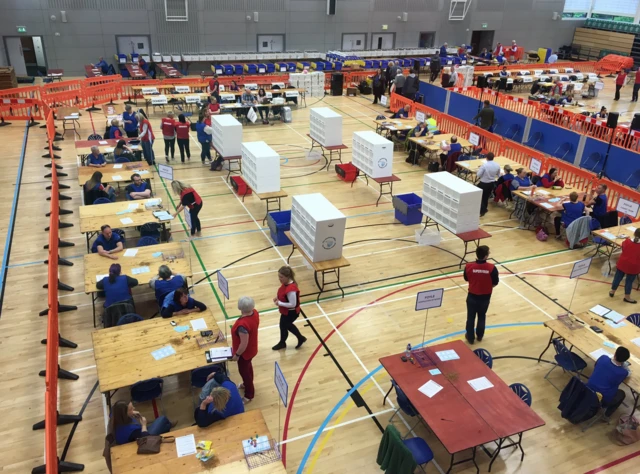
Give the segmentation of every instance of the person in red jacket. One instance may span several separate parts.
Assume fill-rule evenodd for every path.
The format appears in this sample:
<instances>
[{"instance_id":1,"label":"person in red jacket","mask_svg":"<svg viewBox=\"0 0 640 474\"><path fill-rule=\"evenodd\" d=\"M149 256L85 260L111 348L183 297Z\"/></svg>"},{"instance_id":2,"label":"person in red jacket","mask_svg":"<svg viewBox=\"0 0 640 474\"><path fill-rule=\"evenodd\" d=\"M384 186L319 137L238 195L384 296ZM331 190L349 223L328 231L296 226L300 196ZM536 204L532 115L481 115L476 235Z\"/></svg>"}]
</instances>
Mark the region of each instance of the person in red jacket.
<instances>
[{"instance_id":1,"label":"person in red jacket","mask_svg":"<svg viewBox=\"0 0 640 474\"><path fill-rule=\"evenodd\" d=\"M615 83L616 84L616 88L614 100L617 101L620 99L620 91L623 86L626 85L627 74L626 70L623 70L618 73Z\"/></svg>"},{"instance_id":2,"label":"person in red jacket","mask_svg":"<svg viewBox=\"0 0 640 474\"><path fill-rule=\"evenodd\" d=\"M625 293L624 302L635 304L638 302L631 298L631 293L635 279L640 272L640 229L635 229L633 240L628 238L621 244L622 252L616 266L616 272L614 276L609 296L613 298L617 289L623 278L626 276L625 285Z\"/></svg>"},{"instance_id":3,"label":"person in red jacket","mask_svg":"<svg viewBox=\"0 0 640 474\"><path fill-rule=\"evenodd\" d=\"M173 215L174 219L185 207L189 209L189 216L191 223L191 234L192 238L196 234L200 235L201 231L201 224L198 215L203 205L202 199L192 186L178 180L171 181L171 186L175 194L179 195L180 203Z\"/></svg>"},{"instance_id":4,"label":"person in red jacket","mask_svg":"<svg viewBox=\"0 0 640 474\"><path fill-rule=\"evenodd\" d=\"M541 178L540 183L544 188L550 188L555 186L563 188L564 184L563 180L558 176L558 170L555 168L550 168L547 173L543 174Z\"/></svg>"},{"instance_id":5,"label":"person in red jacket","mask_svg":"<svg viewBox=\"0 0 640 474\"><path fill-rule=\"evenodd\" d=\"M238 300L238 305L241 315L231 328L233 360L238 362L238 370L243 382L238 388L245 391L243 401L247 403L253 400L255 392L254 392L252 359L258 354L258 340L259 314L255 309L254 299L244 296Z\"/></svg>"},{"instance_id":6,"label":"person in red jacket","mask_svg":"<svg viewBox=\"0 0 640 474\"><path fill-rule=\"evenodd\" d=\"M477 335L478 341L482 341L484 335L486 315L489 305L493 288L499 284L499 276L497 268L493 264L486 262L490 254L489 246L482 245L477 247L476 252L477 261L466 264L463 275L464 279L469 282L468 294L466 302L467 307L466 338L469 343L473 344ZM474 336L474 328L477 315L478 321Z\"/></svg>"},{"instance_id":7,"label":"person in red jacket","mask_svg":"<svg viewBox=\"0 0 640 474\"><path fill-rule=\"evenodd\" d=\"M640 70L637 70L635 76L631 102L637 102L638 98L638 93L640 89Z\"/></svg>"},{"instance_id":8,"label":"person in red jacket","mask_svg":"<svg viewBox=\"0 0 640 474\"><path fill-rule=\"evenodd\" d=\"M219 93L220 95L218 76L217 74L214 74L213 78L209 80L209 91L210 95L216 98L219 103Z\"/></svg>"},{"instance_id":9,"label":"person in red jacket","mask_svg":"<svg viewBox=\"0 0 640 474\"><path fill-rule=\"evenodd\" d=\"M300 291L294 279L295 277L293 270L287 266L283 266L278 270L278 275L281 285L277 293L277 297L273 299L274 303L278 306L280 314L280 341L271 349L276 350L285 349L288 336L288 331L297 337L298 343L295 348L299 349L307 339L300 332L294 323L299 316L300 312Z\"/></svg>"},{"instance_id":10,"label":"person in red jacket","mask_svg":"<svg viewBox=\"0 0 640 474\"><path fill-rule=\"evenodd\" d=\"M174 112L171 110L167 112L167 117L162 118L161 123L161 128L163 136L165 147L165 160L169 163L169 152L172 160L174 159L175 150L176 132L176 122L174 118Z\"/></svg>"},{"instance_id":11,"label":"person in red jacket","mask_svg":"<svg viewBox=\"0 0 640 474\"><path fill-rule=\"evenodd\" d=\"M178 122L176 122L176 131L177 141L181 157L182 164L185 162L185 151L188 160L190 160L190 128L191 124L186 118L184 114L180 114L178 117Z\"/></svg>"},{"instance_id":12,"label":"person in red jacket","mask_svg":"<svg viewBox=\"0 0 640 474\"><path fill-rule=\"evenodd\" d=\"M139 128L139 140L140 138L144 158L150 166L155 164L155 156L153 150L153 145L155 137L150 123L147 117L141 113L142 109L141 108L136 117Z\"/></svg>"}]
</instances>

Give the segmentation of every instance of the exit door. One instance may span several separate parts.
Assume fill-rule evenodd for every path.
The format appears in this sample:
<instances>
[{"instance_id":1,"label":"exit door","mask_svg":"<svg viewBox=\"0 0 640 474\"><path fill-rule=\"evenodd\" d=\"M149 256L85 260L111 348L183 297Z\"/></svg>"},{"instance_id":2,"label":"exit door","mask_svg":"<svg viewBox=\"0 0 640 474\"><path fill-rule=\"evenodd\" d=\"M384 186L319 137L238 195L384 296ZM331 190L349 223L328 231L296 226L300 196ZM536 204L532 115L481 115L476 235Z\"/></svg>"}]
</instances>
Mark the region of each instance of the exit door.
<instances>
[{"instance_id":1,"label":"exit door","mask_svg":"<svg viewBox=\"0 0 640 474\"><path fill-rule=\"evenodd\" d=\"M352 33L350 34L343 34L342 39L342 49L348 51L361 50L365 50L366 40L366 33Z\"/></svg>"},{"instance_id":2,"label":"exit door","mask_svg":"<svg viewBox=\"0 0 640 474\"><path fill-rule=\"evenodd\" d=\"M393 49L394 45L395 35L394 33L379 33L377 34L372 34L371 49L383 50L388 49Z\"/></svg>"},{"instance_id":3,"label":"exit door","mask_svg":"<svg viewBox=\"0 0 640 474\"><path fill-rule=\"evenodd\" d=\"M26 61L25 63L24 53L20 37L6 37L4 38L9 65L13 67L16 75L19 76L26 76L27 74Z\"/></svg>"},{"instance_id":4,"label":"exit door","mask_svg":"<svg viewBox=\"0 0 640 474\"><path fill-rule=\"evenodd\" d=\"M125 54L129 55L135 53L142 55L151 56L150 40L149 36L121 36L117 35L117 46L119 54Z\"/></svg>"},{"instance_id":5,"label":"exit door","mask_svg":"<svg viewBox=\"0 0 640 474\"><path fill-rule=\"evenodd\" d=\"M258 35L258 52L284 52L284 35Z\"/></svg>"},{"instance_id":6,"label":"exit door","mask_svg":"<svg viewBox=\"0 0 640 474\"><path fill-rule=\"evenodd\" d=\"M479 55L485 47L490 53L492 50L494 35L495 31L491 30L478 30L472 32L471 42L472 50L472 55Z\"/></svg>"}]
</instances>

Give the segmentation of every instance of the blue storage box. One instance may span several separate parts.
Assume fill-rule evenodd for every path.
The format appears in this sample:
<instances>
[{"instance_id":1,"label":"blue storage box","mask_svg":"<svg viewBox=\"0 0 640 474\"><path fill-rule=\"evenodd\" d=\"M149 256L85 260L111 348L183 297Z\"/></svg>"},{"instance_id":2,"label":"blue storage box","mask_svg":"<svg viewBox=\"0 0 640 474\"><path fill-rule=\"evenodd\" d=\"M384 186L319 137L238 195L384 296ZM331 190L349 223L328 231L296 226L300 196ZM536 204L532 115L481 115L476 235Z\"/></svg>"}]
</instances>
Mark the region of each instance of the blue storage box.
<instances>
[{"instance_id":1,"label":"blue storage box","mask_svg":"<svg viewBox=\"0 0 640 474\"><path fill-rule=\"evenodd\" d=\"M276 72L275 65L276 64L270 63L266 63L267 73L274 73Z\"/></svg>"},{"instance_id":2,"label":"blue storage box","mask_svg":"<svg viewBox=\"0 0 640 474\"><path fill-rule=\"evenodd\" d=\"M322 61L318 61L314 63L315 65L315 69L318 71L324 71L324 62Z\"/></svg>"},{"instance_id":3,"label":"blue storage box","mask_svg":"<svg viewBox=\"0 0 640 474\"><path fill-rule=\"evenodd\" d=\"M224 64L226 65L223 65L225 75L233 75L234 73L234 66L229 64Z\"/></svg>"},{"instance_id":4,"label":"blue storage box","mask_svg":"<svg viewBox=\"0 0 640 474\"><path fill-rule=\"evenodd\" d=\"M296 63L292 62L289 62L288 65L288 72L296 72L297 68L297 67Z\"/></svg>"},{"instance_id":5,"label":"blue storage box","mask_svg":"<svg viewBox=\"0 0 640 474\"><path fill-rule=\"evenodd\" d=\"M225 73L223 65L216 65L214 66L215 72L215 74L222 75Z\"/></svg>"},{"instance_id":6,"label":"blue storage box","mask_svg":"<svg viewBox=\"0 0 640 474\"><path fill-rule=\"evenodd\" d=\"M381 67L380 60L372 60L371 63L373 68L378 69Z\"/></svg>"},{"instance_id":7,"label":"blue storage box","mask_svg":"<svg viewBox=\"0 0 640 474\"><path fill-rule=\"evenodd\" d=\"M388 60L385 59L380 61L380 67L381 67L386 69L388 65L389 60Z\"/></svg>"},{"instance_id":8,"label":"blue storage box","mask_svg":"<svg viewBox=\"0 0 640 474\"><path fill-rule=\"evenodd\" d=\"M256 73L263 74L265 74L267 70L267 68L266 64L262 63L258 63L256 66Z\"/></svg>"},{"instance_id":9,"label":"blue storage box","mask_svg":"<svg viewBox=\"0 0 640 474\"><path fill-rule=\"evenodd\" d=\"M329 62L330 61L325 61L324 63L324 67L325 71L329 71L333 69L333 63Z\"/></svg>"},{"instance_id":10,"label":"blue storage box","mask_svg":"<svg viewBox=\"0 0 640 474\"><path fill-rule=\"evenodd\" d=\"M233 65L234 69L234 74L237 75L242 75L244 71L244 69L243 64L235 64Z\"/></svg>"},{"instance_id":11,"label":"blue storage box","mask_svg":"<svg viewBox=\"0 0 640 474\"><path fill-rule=\"evenodd\" d=\"M392 202L395 210L395 219L406 225L420 224L423 216L421 209L422 203L422 198L414 193L393 196Z\"/></svg>"},{"instance_id":12,"label":"blue storage box","mask_svg":"<svg viewBox=\"0 0 640 474\"><path fill-rule=\"evenodd\" d=\"M247 74L257 74L258 72L258 65L251 63L249 63L245 65L245 67Z\"/></svg>"},{"instance_id":13,"label":"blue storage box","mask_svg":"<svg viewBox=\"0 0 640 474\"><path fill-rule=\"evenodd\" d=\"M365 63L364 68L369 69L373 68L373 61L369 60L365 60Z\"/></svg>"},{"instance_id":14,"label":"blue storage box","mask_svg":"<svg viewBox=\"0 0 640 474\"><path fill-rule=\"evenodd\" d=\"M334 69L337 71L341 71L342 69L343 63L338 61L334 63Z\"/></svg>"},{"instance_id":15,"label":"blue storage box","mask_svg":"<svg viewBox=\"0 0 640 474\"><path fill-rule=\"evenodd\" d=\"M291 241L285 236L284 232L290 230L291 214L291 210L285 211L271 212L268 214L267 221L271 237L277 246L291 245Z\"/></svg>"}]
</instances>

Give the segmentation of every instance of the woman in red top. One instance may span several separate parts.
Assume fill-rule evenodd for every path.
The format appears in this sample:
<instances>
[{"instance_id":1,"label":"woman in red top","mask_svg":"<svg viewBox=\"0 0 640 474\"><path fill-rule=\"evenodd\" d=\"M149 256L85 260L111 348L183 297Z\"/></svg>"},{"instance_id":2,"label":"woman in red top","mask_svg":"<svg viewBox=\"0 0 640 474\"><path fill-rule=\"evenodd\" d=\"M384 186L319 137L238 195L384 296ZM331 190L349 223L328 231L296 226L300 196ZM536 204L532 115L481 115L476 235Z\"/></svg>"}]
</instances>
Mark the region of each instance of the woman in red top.
<instances>
[{"instance_id":1,"label":"woman in red top","mask_svg":"<svg viewBox=\"0 0 640 474\"><path fill-rule=\"evenodd\" d=\"M558 175L558 170L555 168L550 168L547 173L543 174L540 180L540 184L545 188L550 188L555 186L564 187L564 183L562 179Z\"/></svg>"},{"instance_id":2,"label":"woman in red top","mask_svg":"<svg viewBox=\"0 0 640 474\"><path fill-rule=\"evenodd\" d=\"M241 314L232 327L231 331L233 356L232 360L238 362L238 369L243 382L238 388L246 390L243 400L246 404L254 398L254 391L252 359L257 355L258 349L258 338L259 314L255 309L254 299L244 296L238 300L238 308Z\"/></svg>"},{"instance_id":3,"label":"woman in red top","mask_svg":"<svg viewBox=\"0 0 640 474\"><path fill-rule=\"evenodd\" d=\"M617 264L616 272L614 276L611 289L609 293L609 297L614 297L616 291L623 278L626 274L625 287L625 296L623 301L634 304L638 302L630 297L634 281L640 272L640 229L635 229L633 240L627 238L622 244L622 252Z\"/></svg>"},{"instance_id":4,"label":"woman in red top","mask_svg":"<svg viewBox=\"0 0 640 474\"><path fill-rule=\"evenodd\" d=\"M220 114L220 106L216 98L217 97L211 96L210 98L210 102L208 108L211 115L218 114Z\"/></svg>"},{"instance_id":5,"label":"woman in red top","mask_svg":"<svg viewBox=\"0 0 640 474\"><path fill-rule=\"evenodd\" d=\"M161 128L163 136L165 147L165 158L168 163L169 161L169 151L173 161L175 152L176 128L176 122L174 118L174 112L171 110L167 112L167 117L164 117L161 121Z\"/></svg>"},{"instance_id":6,"label":"woman in red top","mask_svg":"<svg viewBox=\"0 0 640 474\"><path fill-rule=\"evenodd\" d=\"M139 140L140 138L144 158L150 166L155 164L155 158L153 150L154 134L150 122L146 116L139 112L136 116L140 132L139 133Z\"/></svg>"},{"instance_id":7,"label":"woman in red top","mask_svg":"<svg viewBox=\"0 0 640 474\"><path fill-rule=\"evenodd\" d=\"M627 74L626 70L623 70L618 73L615 83L616 85L616 90L614 100L617 101L620 99L620 91L623 86L627 84L626 83Z\"/></svg>"},{"instance_id":8,"label":"woman in red top","mask_svg":"<svg viewBox=\"0 0 640 474\"><path fill-rule=\"evenodd\" d=\"M178 122L176 122L176 130L177 140L182 162L183 164L185 161L185 151L188 160L190 160L190 150L189 146L190 142L190 122L186 120L184 114L180 114L178 117Z\"/></svg>"},{"instance_id":9,"label":"woman in red top","mask_svg":"<svg viewBox=\"0 0 640 474\"><path fill-rule=\"evenodd\" d=\"M186 206L189 210L189 214L191 223L191 234L192 238L196 234L200 235L201 231L201 224L198 215L202 208L203 202L200 196L190 185L174 179L171 184L173 190L180 198L180 203L176 209L176 211L173 215L175 218Z\"/></svg>"},{"instance_id":10,"label":"woman in red top","mask_svg":"<svg viewBox=\"0 0 640 474\"><path fill-rule=\"evenodd\" d=\"M278 275L281 285L277 292L277 296L273 301L278 306L280 313L280 342L271 348L274 350L280 350L286 348L286 341L288 337L288 331L297 337L298 341L296 349L300 348L307 340L300 332L293 322L298 318L300 311L300 292L294 279L294 272L289 266L283 266L278 270Z\"/></svg>"}]
</instances>

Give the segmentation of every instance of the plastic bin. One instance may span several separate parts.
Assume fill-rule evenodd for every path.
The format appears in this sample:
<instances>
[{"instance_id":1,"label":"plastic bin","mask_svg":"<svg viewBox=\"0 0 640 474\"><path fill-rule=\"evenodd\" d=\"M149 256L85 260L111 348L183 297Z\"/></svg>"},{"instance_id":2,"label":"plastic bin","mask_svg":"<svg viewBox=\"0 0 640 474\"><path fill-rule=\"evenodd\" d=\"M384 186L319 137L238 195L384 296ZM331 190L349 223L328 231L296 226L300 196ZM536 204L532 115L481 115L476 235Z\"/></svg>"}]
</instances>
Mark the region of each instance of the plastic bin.
<instances>
[{"instance_id":1,"label":"plastic bin","mask_svg":"<svg viewBox=\"0 0 640 474\"><path fill-rule=\"evenodd\" d=\"M235 64L233 65L234 69L234 74L237 75L242 75L244 70L243 65L244 64Z\"/></svg>"},{"instance_id":2,"label":"plastic bin","mask_svg":"<svg viewBox=\"0 0 640 474\"><path fill-rule=\"evenodd\" d=\"M267 218L267 222L272 240L275 242L276 246L280 246L291 245L291 241L286 236L283 232L290 230L291 214L291 210L287 211L270 212Z\"/></svg>"},{"instance_id":3,"label":"plastic bin","mask_svg":"<svg viewBox=\"0 0 640 474\"><path fill-rule=\"evenodd\" d=\"M423 216L421 209L422 203L422 198L414 193L410 193L406 194L393 196L392 202L395 210L395 219L406 225L420 224Z\"/></svg>"},{"instance_id":4,"label":"plastic bin","mask_svg":"<svg viewBox=\"0 0 640 474\"><path fill-rule=\"evenodd\" d=\"M426 229L416 229L415 233L415 237L417 242L419 246L423 246L438 245L441 241L441 235L439 231L435 227L431 228L427 227Z\"/></svg>"},{"instance_id":5,"label":"plastic bin","mask_svg":"<svg viewBox=\"0 0 640 474\"><path fill-rule=\"evenodd\" d=\"M244 65L244 69L247 74L255 75L258 71L257 65L252 63L249 63Z\"/></svg>"},{"instance_id":6,"label":"plastic bin","mask_svg":"<svg viewBox=\"0 0 640 474\"><path fill-rule=\"evenodd\" d=\"M266 70L267 74L271 74L276 72L275 64L273 63L266 63Z\"/></svg>"},{"instance_id":7,"label":"plastic bin","mask_svg":"<svg viewBox=\"0 0 640 474\"><path fill-rule=\"evenodd\" d=\"M227 75L233 75L234 73L234 66L230 64L225 64L224 66L223 64L224 70L224 74Z\"/></svg>"},{"instance_id":8,"label":"plastic bin","mask_svg":"<svg viewBox=\"0 0 640 474\"><path fill-rule=\"evenodd\" d=\"M335 170L339 179L350 183L354 181L357 177L358 173L358 169L351 163L344 164L335 164Z\"/></svg>"},{"instance_id":9,"label":"plastic bin","mask_svg":"<svg viewBox=\"0 0 640 474\"><path fill-rule=\"evenodd\" d=\"M231 182L232 186L238 196L243 196L252 194L252 189L247 186L245 182L241 176L231 176Z\"/></svg>"}]
</instances>

